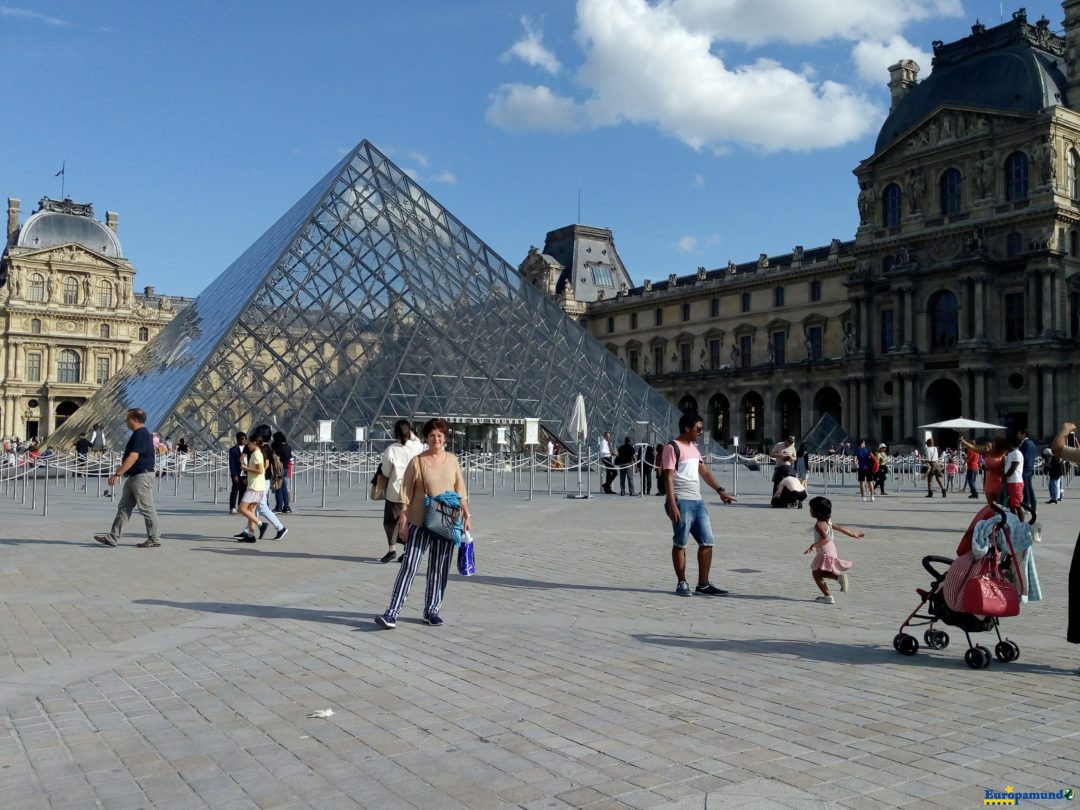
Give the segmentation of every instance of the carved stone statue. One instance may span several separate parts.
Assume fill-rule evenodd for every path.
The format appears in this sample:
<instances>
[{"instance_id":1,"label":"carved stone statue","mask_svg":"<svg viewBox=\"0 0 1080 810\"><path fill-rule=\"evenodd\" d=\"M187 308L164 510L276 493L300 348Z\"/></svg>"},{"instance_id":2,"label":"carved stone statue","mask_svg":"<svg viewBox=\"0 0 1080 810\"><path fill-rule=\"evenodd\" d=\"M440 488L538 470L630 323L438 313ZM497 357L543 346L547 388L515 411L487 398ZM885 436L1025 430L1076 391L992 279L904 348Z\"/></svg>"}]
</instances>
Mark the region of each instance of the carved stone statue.
<instances>
[{"instance_id":1,"label":"carved stone statue","mask_svg":"<svg viewBox=\"0 0 1080 810\"><path fill-rule=\"evenodd\" d=\"M798 245L793 249L792 258L792 263L797 263L795 262L802 263L804 256L804 246Z\"/></svg>"},{"instance_id":2,"label":"carved stone statue","mask_svg":"<svg viewBox=\"0 0 1080 810\"><path fill-rule=\"evenodd\" d=\"M737 266L730 258L727 264L727 270L729 275L735 275L737 272Z\"/></svg>"},{"instance_id":3,"label":"carved stone statue","mask_svg":"<svg viewBox=\"0 0 1080 810\"><path fill-rule=\"evenodd\" d=\"M912 263L912 253L909 245L906 243L900 246L897 256L897 264L904 265Z\"/></svg>"},{"instance_id":4,"label":"carved stone statue","mask_svg":"<svg viewBox=\"0 0 1080 810\"><path fill-rule=\"evenodd\" d=\"M697 279L700 281L705 281L707 273L705 266L699 266L697 269Z\"/></svg>"},{"instance_id":5,"label":"carved stone statue","mask_svg":"<svg viewBox=\"0 0 1080 810\"><path fill-rule=\"evenodd\" d=\"M807 333L804 342L804 347L806 355L806 360L809 364L814 358L814 343Z\"/></svg>"},{"instance_id":6,"label":"carved stone statue","mask_svg":"<svg viewBox=\"0 0 1080 810\"><path fill-rule=\"evenodd\" d=\"M643 285L645 292L651 292L653 288L651 279L645 279Z\"/></svg>"},{"instance_id":7,"label":"carved stone statue","mask_svg":"<svg viewBox=\"0 0 1080 810\"><path fill-rule=\"evenodd\" d=\"M767 351L770 365L775 364L776 360L776 350L774 345L771 340L767 344Z\"/></svg>"},{"instance_id":8,"label":"carved stone statue","mask_svg":"<svg viewBox=\"0 0 1080 810\"><path fill-rule=\"evenodd\" d=\"M769 259L767 254L761 253L757 261L757 270L765 270L769 268Z\"/></svg>"},{"instance_id":9,"label":"carved stone statue","mask_svg":"<svg viewBox=\"0 0 1080 810\"><path fill-rule=\"evenodd\" d=\"M669 289L677 287L677 275L674 273L670 273L668 279L668 285Z\"/></svg>"},{"instance_id":10,"label":"carved stone statue","mask_svg":"<svg viewBox=\"0 0 1080 810\"><path fill-rule=\"evenodd\" d=\"M1043 185L1052 185L1056 179L1057 165L1057 151L1052 139L1048 136L1045 136L1041 144L1037 145L1036 156L1040 172L1041 181Z\"/></svg>"},{"instance_id":11,"label":"carved stone statue","mask_svg":"<svg viewBox=\"0 0 1080 810\"><path fill-rule=\"evenodd\" d=\"M706 369L706 352L704 348L699 352L699 369L703 371Z\"/></svg>"},{"instance_id":12,"label":"carved stone statue","mask_svg":"<svg viewBox=\"0 0 1080 810\"><path fill-rule=\"evenodd\" d=\"M131 288L130 280L125 279L122 283L121 290L121 300L124 307L128 306L130 300Z\"/></svg>"},{"instance_id":13,"label":"carved stone statue","mask_svg":"<svg viewBox=\"0 0 1080 810\"><path fill-rule=\"evenodd\" d=\"M731 351L729 355L732 365L736 367L740 366L741 353L737 345L733 345Z\"/></svg>"},{"instance_id":14,"label":"carved stone statue","mask_svg":"<svg viewBox=\"0 0 1080 810\"><path fill-rule=\"evenodd\" d=\"M867 224L872 222L874 214L874 206L876 199L876 195L872 183L862 183L858 198L858 206L862 224Z\"/></svg>"},{"instance_id":15,"label":"carved stone statue","mask_svg":"<svg viewBox=\"0 0 1080 810\"><path fill-rule=\"evenodd\" d=\"M906 180L906 195L908 203L909 213L914 214L919 213L922 209L922 200L925 189L925 172L920 168L912 168L908 173Z\"/></svg>"},{"instance_id":16,"label":"carved stone statue","mask_svg":"<svg viewBox=\"0 0 1080 810\"><path fill-rule=\"evenodd\" d=\"M83 280L83 291L84 295L83 306L89 306L92 292L92 285L90 280L87 278Z\"/></svg>"},{"instance_id":17,"label":"carved stone statue","mask_svg":"<svg viewBox=\"0 0 1080 810\"><path fill-rule=\"evenodd\" d=\"M17 271L13 270L10 277L9 282L11 289L12 297L19 297L21 294L21 274Z\"/></svg>"},{"instance_id":18,"label":"carved stone statue","mask_svg":"<svg viewBox=\"0 0 1080 810\"><path fill-rule=\"evenodd\" d=\"M50 274L46 280L46 301L51 302L53 297L54 289L54 282L53 278Z\"/></svg>"},{"instance_id":19,"label":"carved stone statue","mask_svg":"<svg viewBox=\"0 0 1080 810\"><path fill-rule=\"evenodd\" d=\"M983 199L991 195L993 190L995 168L992 156L988 152L982 151L976 163L973 178L973 183L976 199Z\"/></svg>"},{"instance_id":20,"label":"carved stone statue","mask_svg":"<svg viewBox=\"0 0 1080 810\"><path fill-rule=\"evenodd\" d=\"M855 338L851 325L848 325L844 334L842 341L842 350L845 357L854 353L856 347Z\"/></svg>"}]
</instances>

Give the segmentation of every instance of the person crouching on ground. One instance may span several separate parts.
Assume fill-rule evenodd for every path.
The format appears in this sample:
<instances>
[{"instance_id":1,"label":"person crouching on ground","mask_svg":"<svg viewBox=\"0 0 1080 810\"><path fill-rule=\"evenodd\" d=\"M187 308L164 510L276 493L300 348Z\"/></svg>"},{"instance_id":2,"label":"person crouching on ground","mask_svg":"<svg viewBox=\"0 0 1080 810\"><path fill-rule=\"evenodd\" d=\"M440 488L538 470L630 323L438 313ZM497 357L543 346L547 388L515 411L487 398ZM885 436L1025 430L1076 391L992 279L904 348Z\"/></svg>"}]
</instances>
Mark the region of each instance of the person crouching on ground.
<instances>
[{"instance_id":1,"label":"person crouching on ground","mask_svg":"<svg viewBox=\"0 0 1080 810\"><path fill-rule=\"evenodd\" d=\"M794 473L790 465L782 464L777 466L775 477L776 482L770 505L774 508L786 508L795 504L801 509L807 497L806 489Z\"/></svg>"},{"instance_id":2,"label":"person crouching on ground","mask_svg":"<svg viewBox=\"0 0 1080 810\"><path fill-rule=\"evenodd\" d=\"M438 626L444 624L440 613L455 543L425 528L425 499L454 491L460 500L465 532L471 532L471 518L463 476L457 457L445 450L450 427L445 420L438 418L427 421L422 430L427 449L413 458L406 469L400 493L403 506L398 519L398 539L406 544L405 555L394 584L390 605L383 615L376 617L375 622L387 630L396 627L396 620L406 600L423 555L430 548L427 573L427 589L423 619L428 625Z\"/></svg>"},{"instance_id":3,"label":"person crouching on ground","mask_svg":"<svg viewBox=\"0 0 1080 810\"><path fill-rule=\"evenodd\" d=\"M705 465L696 443L703 430L703 420L695 414L683 414L679 421L680 436L664 446L661 458L661 474L664 480L665 510L673 526L672 560L677 578L676 595L691 596L692 592L686 580L686 548L689 536L693 536L698 544L699 583L693 593L705 595L727 595L728 591L716 587L709 580L714 540L707 510L701 495L700 482L702 478L719 494L725 505L735 501L719 484Z\"/></svg>"}]
</instances>

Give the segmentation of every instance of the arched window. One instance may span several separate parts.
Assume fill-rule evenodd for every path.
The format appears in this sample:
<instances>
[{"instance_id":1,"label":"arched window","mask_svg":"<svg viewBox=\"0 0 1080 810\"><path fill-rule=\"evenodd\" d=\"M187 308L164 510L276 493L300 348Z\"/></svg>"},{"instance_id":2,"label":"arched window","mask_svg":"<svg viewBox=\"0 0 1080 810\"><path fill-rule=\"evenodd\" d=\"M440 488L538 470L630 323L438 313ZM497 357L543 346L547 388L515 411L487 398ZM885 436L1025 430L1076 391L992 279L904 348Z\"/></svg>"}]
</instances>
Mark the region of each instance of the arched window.
<instances>
[{"instance_id":1,"label":"arched window","mask_svg":"<svg viewBox=\"0 0 1080 810\"><path fill-rule=\"evenodd\" d=\"M1024 152L1018 151L1011 154L1006 158L1004 166L1006 199L1012 201L1025 200L1028 196L1028 161L1027 156Z\"/></svg>"},{"instance_id":2,"label":"arched window","mask_svg":"<svg viewBox=\"0 0 1080 810\"><path fill-rule=\"evenodd\" d=\"M899 226L902 212L901 206L902 202L902 195L900 186L894 183L887 186L882 193L882 219L883 225L890 228Z\"/></svg>"},{"instance_id":3,"label":"arched window","mask_svg":"<svg viewBox=\"0 0 1080 810\"><path fill-rule=\"evenodd\" d=\"M113 299L113 287L108 281L104 280L98 283L97 300L98 307L111 307Z\"/></svg>"},{"instance_id":4,"label":"arched window","mask_svg":"<svg viewBox=\"0 0 1080 810\"><path fill-rule=\"evenodd\" d=\"M947 216L960 213L962 205L962 177L960 171L954 168L949 168L942 174L939 182L940 188L940 204L941 214Z\"/></svg>"},{"instance_id":5,"label":"arched window","mask_svg":"<svg viewBox=\"0 0 1080 810\"><path fill-rule=\"evenodd\" d=\"M1075 150L1071 149L1067 151L1067 192L1070 199L1077 200L1080 196L1080 168L1080 161Z\"/></svg>"},{"instance_id":6,"label":"arched window","mask_svg":"<svg viewBox=\"0 0 1080 810\"><path fill-rule=\"evenodd\" d=\"M62 283L62 303L69 305L74 305L78 303L78 283L76 279L72 277L66 277Z\"/></svg>"},{"instance_id":7,"label":"arched window","mask_svg":"<svg viewBox=\"0 0 1080 810\"><path fill-rule=\"evenodd\" d=\"M39 335L42 333L42 323L40 319L35 318L30 321L30 330L32 334Z\"/></svg>"},{"instance_id":8,"label":"arched window","mask_svg":"<svg viewBox=\"0 0 1080 810\"><path fill-rule=\"evenodd\" d=\"M101 324L99 328L99 334L100 338L110 338L110 326L107 324Z\"/></svg>"},{"instance_id":9,"label":"arched window","mask_svg":"<svg viewBox=\"0 0 1080 810\"><path fill-rule=\"evenodd\" d=\"M928 309L930 318L931 344L931 349L949 349L955 347L958 337L958 308L956 296L950 291L944 290L935 294L930 300Z\"/></svg>"},{"instance_id":10,"label":"arched window","mask_svg":"<svg viewBox=\"0 0 1080 810\"><path fill-rule=\"evenodd\" d=\"M38 273L33 273L28 277L27 284L27 300L34 302L43 302L45 299L45 283L44 276Z\"/></svg>"},{"instance_id":11,"label":"arched window","mask_svg":"<svg viewBox=\"0 0 1080 810\"><path fill-rule=\"evenodd\" d=\"M149 331L147 327L140 327L138 331L138 339L145 342L149 340Z\"/></svg>"},{"instance_id":12,"label":"arched window","mask_svg":"<svg viewBox=\"0 0 1080 810\"><path fill-rule=\"evenodd\" d=\"M63 350L58 354L57 369L57 378L60 383L78 383L80 380L80 357L74 350Z\"/></svg>"}]
</instances>

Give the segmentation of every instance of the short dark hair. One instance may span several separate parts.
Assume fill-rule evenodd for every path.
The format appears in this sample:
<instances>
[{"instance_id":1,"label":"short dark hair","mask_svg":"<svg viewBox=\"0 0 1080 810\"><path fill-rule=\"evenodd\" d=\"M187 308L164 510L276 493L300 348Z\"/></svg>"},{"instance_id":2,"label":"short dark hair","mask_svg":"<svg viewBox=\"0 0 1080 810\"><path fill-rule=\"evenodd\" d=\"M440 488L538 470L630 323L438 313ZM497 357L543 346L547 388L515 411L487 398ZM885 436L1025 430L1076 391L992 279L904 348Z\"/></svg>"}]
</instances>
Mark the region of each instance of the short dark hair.
<instances>
[{"instance_id":1,"label":"short dark hair","mask_svg":"<svg viewBox=\"0 0 1080 810\"><path fill-rule=\"evenodd\" d=\"M699 422L703 422L703 418L699 415L695 413L684 413L680 418L678 423L680 434L685 432Z\"/></svg>"},{"instance_id":2,"label":"short dark hair","mask_svg":"<svg viewBox=\"0 0 1080 810\"><path fill-rule=\"evenodd\" d=\"M832 505L831 500L823 496L819 496L812 498L809 502L809 508L812 516L820 520L830 520L832 512Z\"/></svg>"},{"instance_id":3,"label":"short dark hair","mask_svg":"<svg viewBox=\"0 0 1080 810\"><path fill-rule=\"evenodd\" d=\"M265 444L270 441L272 434L272 430L268 424L259 424L252 429L248 436L250 440L258 443Z\"/></svg>"},{"instance_id":4,"label":"short dark hair","mask_svg":"<svg viewBox=\"0 0 1080 810\"><path fill-rule=\"evenodd\" d=\"M412 426L410 420L404 418L397 420L394 424L393 432L395 437L399 442L406 439L408 434L412 432Z\"/></svg>"},{"instance_id":5,"label":"short dark hair","mask_svg":"<svg viewBox=\"0 0 1080 810\"><path fill-rule=\"evenodd\" d=\"M247 438L247 434L242 431L240 431L235 434L235 438L239 441Z\"/></svg>"},{"instance_id":6,"label":"short dark hair","mask_svg":"<svg viewBox=\"0 0 1080 810\"><path fill-rule=\"evenodd\" d=\"M144 410L139 408L131 408L127 410L126 417L145 425L146 419L146 415Z\"/></svg>"},{"instance_id":7,"label":"short dark hair","mask_svg":"<svg viewBox=\"0 0 1080 810\"><path fill-rule=\"evenodd\" d=\"M439 418L434 418L427 421L423 427L423 435L425 439L434 431L438 430L448 437L450 433L450 428L449 424L445 419Z\"/></svg>"}]
</instances>

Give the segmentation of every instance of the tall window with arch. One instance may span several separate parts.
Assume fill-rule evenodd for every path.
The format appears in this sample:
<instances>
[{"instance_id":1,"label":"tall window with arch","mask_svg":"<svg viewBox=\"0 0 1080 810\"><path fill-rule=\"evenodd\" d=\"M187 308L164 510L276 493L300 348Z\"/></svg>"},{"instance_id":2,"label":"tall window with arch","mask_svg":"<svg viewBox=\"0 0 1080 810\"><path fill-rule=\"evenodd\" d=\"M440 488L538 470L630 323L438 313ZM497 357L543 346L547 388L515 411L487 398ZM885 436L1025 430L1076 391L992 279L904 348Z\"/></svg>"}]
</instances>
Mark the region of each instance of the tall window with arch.
<instances>
[{"instance_id":1,"label":"tall window with arch","mask_svg":"<svg viewBox=\"0 0 1080 810\"><path fill-rule=\"evenodd\" d=\"M78 302L78 281L74 278L69 276L64 278L62 285L62 302L66 305L76 305Z\"/></svg>"},{"instance_id":2,"label":"tall window with arch","mask_svg":"<svg viewBox=\"0 0 1080 810\"><path fill-rule=\"evenodd\" d=\"M144 342L149 340L149 331L147 327L140 327L138 331L138 339Z\"/></svg>"},{"instance_id":3,"label":"tall window with arch","mask_svg":"<svg viewBox=\"0 0 1080 810\"><path fill-rule=\"evenodd\" d=\"M960 213L962 206L962 177L960 171L955 168L949 168L942 174L939 182L940 188L940 211L942 215L949 216Z\"/></svg>"},{"instance_id":4,"label":"tall window with arch","mask_svg":"<svg viewBox=\"0 0 1080 810\"><path fill-rule=\"evenodd\" d=\"M31 319L30 326L30 330L31 334L38 335L42 334L42 324L41 319L35 318Z\"/></svg>"},{"instance_id":5,"label":"tall window with arch","mask_svg":"<svg viewBox=\"0 0 1080 810\"><path fill-rule=\"evenodd\" d=\"M1080 160L1075 149L1069 149L1067 153L1067 175L1066 180L1068 197L1075 201L1080 199Z\"/></svg>"},{"instance_id":6,"label":"tall window with arch","mask_svg":"<svg viewBox=\"0 0 1080 810\"><path fill-rule=\"evenodd\" d=\"M934 294L929 303L928 310L930 317L930 338L931 348L937 350L947 350L955 347L958 339L958 305L956 296L950 291L943 290Z\"/></svg>"},{"instance_id":7,"label":"tall window with arch","mask_svg":"<svg viewBox=\"0 0 1080 810\"><path fill-rule=\"evenodd\" d=\"M43 275L38 273L31 273L27 280L27 300L33 302L44 302L45 298L45 280Z\"/></svg>"},{"instance_id":8,"label":"tall window with arch","mask_svg":"<svg viewBox=\"0 0 1080 810\"><path fill-rule=\"evenodd\" d=\"M882 222L884 226L890 228L899 227L902 213L902 194L900 186L895 183L887 185L883 192L881 200L882 210Z\"/></svg>"},{"instance_id":9,"label":"tall window with arch","mask_svg":"<svg viewBox=\"0 0 1080 810\"><path fill-rule=\"evenodd\" d=\"M97 305L100 307L111 307L113 302L113 287L106 279L99 282L97 290Z\"/></svg>"},{"instance_id":10,"label":"tall window with arch","mask_svg":"<svg viewBox=\"0 0 1080 810\"><path fill-rule=\"evenodd\" d=\"M59 352L57 363L57 376L58 382L65 383L78 383L80 380L81 363L79 355L75 350L66 349Z\"/></svg>"},{"instance_id":11,"label":"tall window with arch","mask_svg":"<svg viewBox=\"0 0 1080 810\"><path fill-rule=\"evenodd\" d=\"M1010 201L1018 201L1027 199L1028 195L1029 173L1027 154L1021 151L1012 152L1006 159L1004 167L1006 199Z\"/></svg>"},{"instance_id":12,"label":"tall window with arch","mask_svg":"<svg viewBox=\"0 0 1080 810\"><path fill-rule=\"evenodd\" d=\"M111 330L109 324L101 324L99 328L99 337L104 339L108 339L111 335Z\"/></svg>"}]
</instances>

